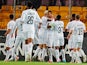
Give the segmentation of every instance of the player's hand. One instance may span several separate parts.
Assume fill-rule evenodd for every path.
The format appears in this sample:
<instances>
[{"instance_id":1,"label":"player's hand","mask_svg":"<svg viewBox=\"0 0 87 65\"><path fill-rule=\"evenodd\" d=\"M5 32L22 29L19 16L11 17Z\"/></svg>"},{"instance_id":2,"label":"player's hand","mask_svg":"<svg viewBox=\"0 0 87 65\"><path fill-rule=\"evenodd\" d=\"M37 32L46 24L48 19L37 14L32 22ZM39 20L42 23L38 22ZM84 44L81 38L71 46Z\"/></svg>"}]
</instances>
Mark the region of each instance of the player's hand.
<instances>
[{"instance_id":1,"label":"player's hand","mask_svg":"<svg viewBox=\"0 0 87 65\"><path fill-rule=\"evenodd\" d=\"M40 29L41 27L39 24L38 28Z\"/></svg>"},{"instance_id":2,"label":"player's hand","mask_svg":"<svg viewBox=\"0 0 87 65\"><path fill-rule=\"evenodd\" d=\"M12 39L13 35L13 33L11 36Z\"/></svg>"},{"instance_id":3,"label":"player's hand","mask_svg":"<svg viewBox=\"0 0 87 65\"><path fill-rule=\"evenodd\" d=\"M70 35L68 35L67 37L68 41L70 39Z\"/></svg>"},{"instance_id":4,"label":"player's hand","mask_svg":"<svg viewBox=\"0 0 87 65\"><path fill-rule=\"evenodd\" d=\"M7 35L5 32L4 36L8 36Z\"/></svg>"},{"instance_id":5,"label":"player's hand","mask_svg":"<svg viewBox=\"0 0 87 65\"><path fill-rule=\"evenodd\" d=\"M47 26L47 28L51 28L51 26Z\"/></svg>"}]
</instances>

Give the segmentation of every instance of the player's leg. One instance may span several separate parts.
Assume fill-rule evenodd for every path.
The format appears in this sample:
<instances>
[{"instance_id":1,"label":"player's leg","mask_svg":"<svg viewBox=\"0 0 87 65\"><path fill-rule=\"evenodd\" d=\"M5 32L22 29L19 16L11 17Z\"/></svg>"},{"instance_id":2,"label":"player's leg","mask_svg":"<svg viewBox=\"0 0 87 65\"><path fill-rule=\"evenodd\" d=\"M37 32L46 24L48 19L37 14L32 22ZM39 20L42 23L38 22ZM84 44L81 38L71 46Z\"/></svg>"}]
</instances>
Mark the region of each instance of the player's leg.
<instances>
[{"instance_id":1,"label":"player's leg","mask_svg":"<svg viewBox=\"0 0 87 65\"><path fill-rule=\"evenodd\" d=\"M49 56L49 62L53 62L52 52L53 50L52 45L53 47L53 34L48 34L48 39L47 37L48 43L47 43L49 54L48 53ZM53 32L48 32L51 33Z\"/></svg>"},{"instance_id":2,"label":"player's leg","mask_svg":"<svg viewBox=\"0 0 87 65\"><path fill-rule=\"evenodd\" d=\"M42 47L42 43L41 45L40 43L36 50L33 56L33 58L37 58L36 57L40 51Z\"/></svg>"},{"instance_id":3,"label":"player's leg","mask_svg":"<svg viewBox=\"0 0 87 65\"><path fill-rule=\"evenodd\" d=\"M10 54L11 56L9 49L10 51L10 47L6 47L6 52L7 50L5 60L3 61L7 61L5 62L9 61L9 60Z\"/></svg>"},{"instance_id":4,"label":"player's leg","mask_svg":"<svg viewBox=\"0 0 87 65\"><path fill-rule=\"evenodd\" d=\"M65 54L64 43L64 37L62 35L59 39L60 46L62 47L61 51L62 55L62 61L65 62L66 62Z\"/></svg>"}]
</instances>

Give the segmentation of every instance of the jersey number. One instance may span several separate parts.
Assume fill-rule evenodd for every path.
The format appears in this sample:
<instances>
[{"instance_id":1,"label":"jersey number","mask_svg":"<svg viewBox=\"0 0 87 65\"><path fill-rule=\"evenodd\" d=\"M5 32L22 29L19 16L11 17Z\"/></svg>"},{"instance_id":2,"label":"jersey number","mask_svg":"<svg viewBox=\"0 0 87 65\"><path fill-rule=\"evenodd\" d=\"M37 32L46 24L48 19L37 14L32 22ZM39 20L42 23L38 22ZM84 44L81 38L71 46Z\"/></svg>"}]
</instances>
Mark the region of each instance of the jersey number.
<instances>
[{"instance_id":1,"label":"jersey number","mask_svg":"<svg viewBox=\"0 0 87 65\"><path fill-rule=\"evenodd\" d=\"M28 19L27 24L33 24L33 21L34 17L32 16L28 16Z\"/></svg>"}]
</instances>

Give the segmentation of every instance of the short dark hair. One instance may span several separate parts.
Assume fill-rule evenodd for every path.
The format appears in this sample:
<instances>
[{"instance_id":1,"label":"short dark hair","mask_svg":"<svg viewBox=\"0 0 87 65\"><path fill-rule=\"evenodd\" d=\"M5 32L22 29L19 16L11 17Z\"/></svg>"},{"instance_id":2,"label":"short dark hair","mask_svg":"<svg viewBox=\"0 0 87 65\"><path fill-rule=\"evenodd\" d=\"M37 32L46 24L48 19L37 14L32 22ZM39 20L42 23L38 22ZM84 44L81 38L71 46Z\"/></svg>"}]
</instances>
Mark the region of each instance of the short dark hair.
<instances>
[{"instance_id":1,"label":"short dark hair","mask_svg":"<svg viewBox=\"0 0 87 65\"><path fill-rule=\"evenodd\" d=\"M13 19L15 17L13 16L15 15L11 14L9 16L10 19Z\"/></svg>"},{"instance_id":2,"label":"short dark hair","mask_svg":"<svg viewBox=\"0 0 87 65\"><path fill-rule=\"evenodd\" d=\"M80 19L80 15L76 15L76 19Z\"/></svg>"},{"instance_id":3,"label":"short dark hair","mask_svg":"<svg viewBox=\"0 0 87 65\"><path fill-rule=\"evenodd\" d=\"M48 14L49 12L52 13L51 9L50 11L49 9Z\"/></svg>"},{"instance_id":4,"label":"short dark hair","mask_svg":"<svg viewBox=\"0 0 87 65\"><path fill-rule=\"evenodd\" d=\"M72 18L73 16L75 19L76 14L72 14Z\"/></svg>"},{"instance_id":5,"label":"short dark hair","mask_svg":"<svg viewBox=\"0 0 87 65\"><path fill-rule=\"evenodd\" d=\"M32 7L33 9L33 3L32 2L28 2L27 6L28 8Z\"/></svg>"},{"instance_id":6,"label":"short dark hair","mask_svg":"<svg viewBox=\"0 0 87 65\"><path fill-rule=\"evenodd\" d=\"M56 20L60 20L61 19L61 15L57 15L56 18Z\"/></svg>"}]
</instances>

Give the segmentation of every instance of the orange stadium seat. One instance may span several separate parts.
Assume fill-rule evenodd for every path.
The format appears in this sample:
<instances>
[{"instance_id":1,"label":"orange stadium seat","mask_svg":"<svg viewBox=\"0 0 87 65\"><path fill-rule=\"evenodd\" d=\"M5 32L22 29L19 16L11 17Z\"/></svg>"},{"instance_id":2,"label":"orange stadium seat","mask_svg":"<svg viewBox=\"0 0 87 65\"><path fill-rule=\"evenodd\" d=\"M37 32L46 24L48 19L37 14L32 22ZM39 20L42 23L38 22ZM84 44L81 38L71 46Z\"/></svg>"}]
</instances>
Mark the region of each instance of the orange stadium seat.
<instances>
[{"instance_id":1,"label":"orange stadium seat","mask_svg":"<svg viewBox=\"0 0 87 65\"><path fill-rule=\"evenodd\" d=\"M18 5L16 6L16 10L18 10L22 11L26 9L26 6Z\"/></svg>"},{"instance_id":2,"label":"orange stadium seat","mask_svg":"<svg viewBox=\"0 0 87 65\"><path fill-rule=\"evenodd\" d=\"M59 9L59 11L63 11L68 12L69 11L69 7L67 6L60 6Z\"/></svg>"},{"instance_id":3,"label":"orange stadium seat","mask_svg":"<svg viewBox=\"0 0 87 65\"><path fill-rule=\"evenodd\" d=\"M83 7L83 12L87 12L87 7Z\"/></svg>"},{"instance_id":4,"label":"orange stadium seat","mask_svg":"<svg viewBox=\"0 0 87 65\"><path fill-rule=\"evenodd\" d=\"M70 13L66 12L61 11L61 13L60 11L61 19L68 19L69 14Z\"/></svg>"},{"instance_id":5,"label":"orange stadium seat","mask_svg":"<svg viewBox=\"0 0 87 65\"><path fill-rule=\"evenodd\" d=\"M37 11L45 11L46 10L46 6L40 6Z\"/></svg>"},{"instance_id":6,"label":"orange stadium seat","mask_svg":"<svg viewBox=\"0 0 87 65\"><path fill-rule=\"evenodd\" d=\"M72 7L72 9L71 7L72 11L76 12L77 11L81 12L82 11L82 7Z\"/></svg>"},{"instance_id":7,"label":"orange stadium seat","mask_svg":"<svg viewBox=\"0 0 87 65\"><path fill-rule=\"evenodd\" d=\"M59 7L57 6L50 6L49 5L48 10L55 11L59 11Z\"/></svg>"},{"instance_id":8,"label":"orange stadium seat","mask_svg":"<svg viewBox=\"0 0 87 65\"><path fill-rule=\"evenodd\" d=\"M40 17L44 16L44 11L37 11Z\"/></svg>"},{"instance_id":9,"label":"orange stadium seat","mask_svg":"<svg viewBox=\"0 0 87 65\"><path fill-rule=\"evenodd\" d=\"M2 10L8 11L6 10L12 11L13 10L13 6L4 5L2 6Z\"/></svg>"},{"instance_id":10,"label":"orange stadium seat","mask_svg":"<svg viewBox=\"0 0 87 65\"><path fill-rule=\"evenodd\" d=\"M64 28L66 28L67 23L68 25L69 20L67 19L62 20L64 21Z\"/></svg>"}]
</instances>

